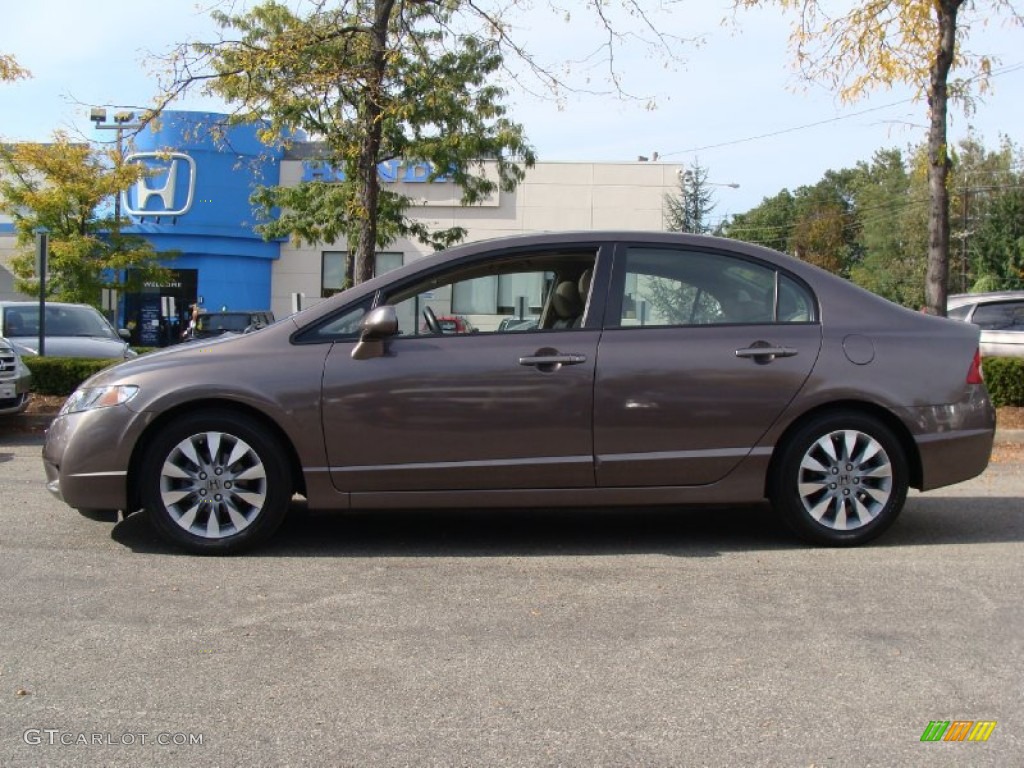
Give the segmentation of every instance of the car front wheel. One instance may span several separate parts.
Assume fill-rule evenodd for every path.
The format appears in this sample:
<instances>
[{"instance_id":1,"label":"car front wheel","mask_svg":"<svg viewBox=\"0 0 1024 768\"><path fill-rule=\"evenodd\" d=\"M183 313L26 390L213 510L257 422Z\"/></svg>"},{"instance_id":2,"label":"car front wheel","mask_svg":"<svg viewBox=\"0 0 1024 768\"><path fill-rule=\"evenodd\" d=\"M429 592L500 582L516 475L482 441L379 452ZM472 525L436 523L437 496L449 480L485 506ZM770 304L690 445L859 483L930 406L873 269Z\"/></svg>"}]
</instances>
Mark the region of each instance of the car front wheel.
<instances>
[{"instance_id":1,"label":"car front wheel","mask_svg":"<svg viewBox=\"0 0 1024 768\"><path fill-rule=\"evenodd\" d=\"M904 505L909 483L906 457L899 441L888 427L872 416L851 412L841 412L821 416L800 427L785 443L772 480L771 501L784 521L797 535L811 542L831 546L855 546L874 539L893 523Z\"/></svg>"},{"instance_id":2,"label":"car front wheel","mask_svg":"<svg viewBox=\"0 0 1024 768\"><path fill-rule=\"evenodd\" d=\"M196 554L224 554L240 551L266 540L278 527L285 516L291 495L287 464L280 448L264 428L238 415L230 414L198 413L170 423L162 430L149 447L142 466L141 486L143 503L156 529L175 544Z\"/></svg>"}]
</instances>

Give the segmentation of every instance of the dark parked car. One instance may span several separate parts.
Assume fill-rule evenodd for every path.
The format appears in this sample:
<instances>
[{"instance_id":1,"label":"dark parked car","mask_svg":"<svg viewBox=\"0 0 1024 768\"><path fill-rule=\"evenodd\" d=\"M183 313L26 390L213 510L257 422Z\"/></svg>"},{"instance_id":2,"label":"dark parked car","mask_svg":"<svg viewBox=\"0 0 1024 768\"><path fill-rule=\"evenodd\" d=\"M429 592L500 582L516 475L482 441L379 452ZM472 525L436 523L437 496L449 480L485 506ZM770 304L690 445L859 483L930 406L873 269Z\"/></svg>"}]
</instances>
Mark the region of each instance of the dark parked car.
<instances>
[{"instance_id":1,"label":"dark parked car","mask_svg":"<svg viewBox=\"0 0 1024 768\"><path fill-rule=\"evenodd\" d=\"M197 317L194 330L189 334L189 338L201 339L214 337L226 333L246 333L266 327L274 323L274 314L269 311L254 311L245 311L200 312Z\"/></svg>"},{"instance_id":2,"label":"dark parked car","mask_svg":"<svg viewBox=\"0 0 1024 768\"><path fill-rule=\"evenodd\" d=\"M947 303L948 317L972 323L981 329L981 353L986 356L1024 357L1024 290L973 294L961 294L950 296Z\"/></svg>"},{"instance_id":3,"label":"dark parked car","mask_svg":"<svg viewBox=\"0 0 1024 768\"><path fill-rule=\"evenodd\" d=\"M801 261L738 241L663 233L553 233L475 243L436 254L355 287L255 334L234 335L147 355L96 374L69 398L47 435L43 459L50 489L73 507L100 511L145 509L166 538L193 552L232 552L267 539L281 523L296 492L320 509L438 507L736 504L769 499L794 532L821 545L854 545L873 539L894 522L910 486L926 490L976 477L988 463L996 420L981 376L977 327L906 310ZM436 315L471 314L482 328L498 328L516 305L543 307L536 329L444 335Z\"/></svg>"},{"instance_id":4,"label":"dark parked car","mask_svg":"<svg viewBox=\"0 0 1024 768\"><path fill-rule=\"evenodd\" d=\"M45 355L52 356L124 360L136 357L137 353L128 347L128 330L116 330L100 312L90 305L55 302L47 302L45 314ZM7 337L23 357L39 355L39 302L26 302L0 301L0 336Z\"/></svg>"}]
</instances>

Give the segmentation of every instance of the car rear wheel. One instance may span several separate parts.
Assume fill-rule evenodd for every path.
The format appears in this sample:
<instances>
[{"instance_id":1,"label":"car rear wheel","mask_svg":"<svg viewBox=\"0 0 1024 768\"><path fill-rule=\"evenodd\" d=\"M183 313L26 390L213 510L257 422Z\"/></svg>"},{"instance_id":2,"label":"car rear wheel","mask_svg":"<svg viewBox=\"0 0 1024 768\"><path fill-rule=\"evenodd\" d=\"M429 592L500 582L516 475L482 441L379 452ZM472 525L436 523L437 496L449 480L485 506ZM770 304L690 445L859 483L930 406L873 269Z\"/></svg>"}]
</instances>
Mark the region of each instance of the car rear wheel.
<instances>
[{"instance_id":1,"label":"car rear wheel","mask_svg":"<svg viewBox=\"0 0 1024 768\"><path fill-rule=\"evenodd\" d=\"M873 417L853 412L839 412L820 416L799 428L785 443L773 476L771 499L774 507L788 526L801 537L814 543L832 546L855 546L874 539L893 523L904 505L909 483L906 457L899 441L888 427Z\"/></svg>"},{"instance_id":2,"label":"car rear wheel","mask_svg":"<svg viewBox=\"0 0 1024 768\"><path fill-rule=\"evenodd\" d=\"M267 539L278 527L285 516L291 495L287 463L281 450L264 428L234 414L198 413L171 423L160 432L149 447L142 466L141 488L144 505L158 531L171 541L189 551L201 554L230 553L243 550Z\"/></svg>"}]
</instances>

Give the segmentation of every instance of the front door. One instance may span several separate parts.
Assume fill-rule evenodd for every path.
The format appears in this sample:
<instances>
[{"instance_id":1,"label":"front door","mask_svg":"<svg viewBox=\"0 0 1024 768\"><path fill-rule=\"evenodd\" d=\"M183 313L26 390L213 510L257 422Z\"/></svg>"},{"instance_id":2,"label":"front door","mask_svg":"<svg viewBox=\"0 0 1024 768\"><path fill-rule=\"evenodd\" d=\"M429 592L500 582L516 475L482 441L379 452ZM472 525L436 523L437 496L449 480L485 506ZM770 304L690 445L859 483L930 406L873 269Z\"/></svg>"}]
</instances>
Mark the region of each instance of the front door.
<instances>
[{"instance_id":1,"label":"front door","mask_svg":"<svg viewBox=\"0 0 1024 768\"><path fill-rule=\"evenodd\" d=\"M581 488L594 486L592 418L595 366L600 330L584 323L586 296L572 296L572 287L582 285L587 293L595 253L524 254L502 261L459 267L396 291L382 300L396 307L401 333L387 342L384 355L356 361L350 357L354 342L335 342L326 362L323 384L323 420L329 465L335 487L344 492L552 488Z\"/></svg>"}]
</instances>

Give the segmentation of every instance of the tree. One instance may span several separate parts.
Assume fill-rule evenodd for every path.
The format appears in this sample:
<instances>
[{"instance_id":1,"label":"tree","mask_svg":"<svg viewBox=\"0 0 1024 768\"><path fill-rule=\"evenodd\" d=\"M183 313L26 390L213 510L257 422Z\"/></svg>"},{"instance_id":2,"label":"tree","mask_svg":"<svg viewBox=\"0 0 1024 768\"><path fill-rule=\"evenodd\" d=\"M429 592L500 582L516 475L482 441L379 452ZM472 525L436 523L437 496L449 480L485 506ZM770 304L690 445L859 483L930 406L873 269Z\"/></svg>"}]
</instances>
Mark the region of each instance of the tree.
<instances>
[{"instance_id":1,"label":"tree","mask_svg":"<svg viewBox=\"0 0 1024 768\"><path fill-rule=\"evenodd\" d=\"M60 300L98 305L102 288L129 289L138 287L123 274L129 269L137 270L137 280L164 280L168 271L159 266L152 246L141 237L122 234L109 211L109 200L136 182L144 171L139 165L118 163L109 153L99 152L84 144L72 143L65 134L58 133L51 144L27 143L0 146L0 210L13 218L20 253L12 262L16 278L16 289L25 293L39 293L34 261L35 231L42 226L49 230L49 250L47 296Z\"/></svg>"},{"instance_id":2,"label":"tree","mask_svg":"<svg viewBox=\"0 0 1024 768\"><path fill-rule=\"evenodd\" d=\"M785 252L790 250L789 238L794 226L796 215L796 201L790 190L784 189L773 197L764 199L758 206L744 213L734 214L722 227L723 234L727 237L761 245L766 247Z\"/></svg>"},{"instance_id":3,"label":"tree","mask_svg":"<svg viewBox=\"0 0 1024 768\"><path fill-rule=\"evenodd\" d=\"M735 215L722 226L722 233L727 237L755 243L790 253L808 262L838 274L846 274L857 253L856 242L856 230L851 212L852 204L851 181L853 172L849 170L827 172L821 181L812 186L802 186L792 193L785 189L772 198L766 198L759 206L745 213Z\"/></svg>"},{"instance_id":4,"label":"tree","mask_svg":"<svg viewBox=\"0 0 1024 768\"><path fill-rule=\"evenodd\" d=\"M711 186L707 181L709 170L696 160L691 168L680 174L678 195L665 195L666 225L668 231L703 234L711 232L713 228L709 218L716 206Z\"/></svg>"},{"instance_id":5,"label":"tree","mask_svg":"<svg viewBox=\"0 0 1024 768\"><path fill-rule=\"evenodd\" d=\"M512 190L535 159L520 126L508 119L502 102L504 91L486 81L503 63L495 43L473 35L454 33L456 4L395 0L344 0L335 8L319 2L303 18L281 3L269 0L240 15L214 14L224 30L238 31L240 39L196 46L211 71L205 75L210 90L239 106L235 120L269 120L264 135L269 141L301 131L321 142L321 161L334 169L332 181L305 181L294 187L263 186L254 197L268 215L260 230L267 238L290 235L306 241L334 243L341 235L347 239L356 284L372 277L374 251L404 235L439 248L465 237L462 228L434 229L406 215L411 199L381 187L379 165L393 161L430 164L430 180L449 178L461 188L463 204L477 203L497 189ZM178 77L179 88L199 79ZM275 209L283 211L275 221L268 214Z\"/></svg>"},{"instance_id":6,"label":"tree","mask_svg":"<svg viewBox=\"0 0 1024 768\"><path fill-rule=\"evenodd\" d=\"M971 0L863 0L846 4L846 11L833 16L833 4L820 0L734 0L736 8L776 4L799 15L790 41L803 76L835 86L842 101L854 101L879 88L888 88L898 83L908 84L927 100L929 120L928 141L929 240L925 290L927 311L945 316L949 274L950 214L948 179L951 159L946 145L949 99L971 105L973 93L986 87L993 60L988 56L971 54L965 47L972 23L984 24L1000 13L1006 13L1016 24L1023 20L1011 0L991 0L976 3ZM950 75L953 70L964 70L969 76L951 81Z\"/></svg>"},{"instance_id":7,"label":"tree","mask_svg":"<svg viewBox=\"0 0 1024 768\"><path fill-rule=\"evenodd\" d=\"M1024 290L1024 187L1019 186L998 197L973 239L972 250L975 254L974 267L977 277L972 290L979 291L1010 290Z\"/></svg>"},{"instance_id":8,"label":"tree","mask_svg":"<svg viewBox=\"0 0 1024 768\"><path fill-rule=\"evenodd\" d=\"M30 73L19 65L13 56L5 54L0 54L0 82L8 82L29 77Z\"/></svg>"},{"instance_id":9,"label":"tree","mask_svg":"<svg viewBox=\"0 0 1024 768\"><path fill-rule=\"evenodd\" d=\"M924 278L927 265L927 157L923 147L912 151L908 161L899 149L877 150L871 162L858 162L854 182L854 214L857 222L860 257L850 268L850 280L896 303L916 309L924 304Z\"/></svg>"},{"instance_id":10,"label":"tree","mask_svg":"<svg viewBox=\"0 0 1024 768\"><path fill-rule=\"evenodd\" d=\"M1004 138L998 151L989 151L978 137L971 135L955 147L950 180L951 208L951 238L956 247L951 255L951 285L959 292L1017 287L1016 270L1014 266L1016 248L1014 242L1024 222L1015 221L1018 203L1015 198L1022 185L1021 153L1009 138Z\"/></svg>"},{"instance_id":11,"label":"tree","mask_svg":"<svg viewBox=\"0 0 1024 768\"><path fill-rule=\"evenodd\" d=\"M645 7L634 0L586 1L582 8L593 16L600 41L579 60L561 67L541 61L515 36L518 17L534 7L528 0L296 0L294 13L277 0L267 0L238 15L214 14L224 30L218 42L180 46L172 62L171 81L154 114L191 86L200 85L236 104L235 120L269 119L268 141L300 129L324 144L323 160L339 172L333 184L311 182L286 190L263 188L255 198L268 211L282 209L283 217L260 228L266 237L289 234L300 239L332 242L344 235L355 258L355 282L371 276L374 250L404 234L439 248L464 237L457 227L434 231L406 215L411 200L381 188L376 170L380 164L400 160L430 163L436 177L450 177L463 191L462 203L471 204L498 189L512 190L535 158L521 127L507 117L502 101L506 91L494 85L499 75L523 89L559 98L567 91L613 94L651 104L649 97L627 92L615 63L618 51L638 45L669 63L677 60L682 38L665 32L660 17L670 12L664 5ZM548 9L567 24L572 19L576 38L582 27L569 11L552 3ZM575 89L570 81L573 65L583 72L584 84ZM603 66L608 90L602 90L596 68ZM520 69L511 73L506 58L515 59Z\"/></svg>"},{"instance_id":12,"label":"tree","mask_svg":"<svg viewBox=\"0 0 1024 768\"><path fill-rule=\"evenodd\" d=\"M794 198L795 218L789 240L789 250L799 258L836 274L847 275L858 254L856 221L852 214L853 200L851 184L856 172L847 169L839 171L827 171L821 181L814 185L798 188Z\"/></svg>"}]
</instances>

